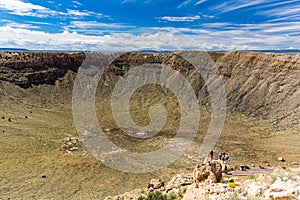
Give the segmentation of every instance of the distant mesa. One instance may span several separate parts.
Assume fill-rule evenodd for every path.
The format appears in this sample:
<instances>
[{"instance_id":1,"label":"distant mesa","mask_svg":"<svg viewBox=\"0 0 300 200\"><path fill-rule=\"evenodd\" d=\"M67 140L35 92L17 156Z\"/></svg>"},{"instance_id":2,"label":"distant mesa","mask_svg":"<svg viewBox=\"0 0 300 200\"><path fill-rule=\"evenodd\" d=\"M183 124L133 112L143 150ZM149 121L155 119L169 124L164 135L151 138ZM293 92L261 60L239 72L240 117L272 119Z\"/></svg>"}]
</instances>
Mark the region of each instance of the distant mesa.
<instances>
[{"instance_id":1,"label":"distant mesa","mask_svg":"<svg viewBox=\"0 0 300 200\"><path fill-rule=\"evenodd\" d=\"M0 52L92 52L94 51L90 51L72 50L32 50L24 48L0 48ZM266 49L256 50L250 49L248 50L236 50L239 51L252 52L271 53L284 53L288 54L295 53L300 53L300 49L279 49L275 50L271 49ZM163 50L145 49L139 49L135 51L131 51L131 52L150 53L171 53L178 52L175 50ZM230 51L224 50L210 50L206 52L218 52L223 53L228 52ZM99 51L95 51L98 52L102 52L100 49ZM202 50L205 51L207 50Z\"/></svg>"},{"instance_id":2,"label":"distant mesa","mask_svg":"<svg viewBox=\"0 0 300 200\"><path fill-rule=\"evenodd\" d=\"M32 51L24 48L0 48L0 52L29 52Z\"/></svg>"},{"instance_id":3,"label":"distant mesa","mask_svg":"<svg viewBox=\"0 0 300 200\"><path fill-rule=\"evenodd\" d=\"M268 49L264 49L254 50L250 49L248 50L240 50L243 51L250 52L273 53L284 53L288 54L293 53L300 53L300 49ZM163 50L145 49L141 49L136 51L136 52L149 53L170 53L177 52L174 50ZM224 50L210 50L207 52L228 52L230 51ZM202 51L207 51L205 50L204 50Z\"/></svg>"},{"instance_id":4,"label":"distant mesa","mask_svg":"<svg viewBox=\"0 0 300 200\"><path fill-rule=\"evenodd\" d=\"M246 51L255 52L270 53L288 53L286 54L293 53L300 53L300 49L284 49L280 50L244 50Z\"/></svg>"},{"instance_id":5,"label":"distant mesa","mask_svg":"<svg viewBox=\"0 0 300 200\"><path fill-rule=\"evenodd\" d=\"M146 49L141 49L135 52L149 53L171 53L175 51L167 50L160 50Z\"/></svg>"}]
</instances>

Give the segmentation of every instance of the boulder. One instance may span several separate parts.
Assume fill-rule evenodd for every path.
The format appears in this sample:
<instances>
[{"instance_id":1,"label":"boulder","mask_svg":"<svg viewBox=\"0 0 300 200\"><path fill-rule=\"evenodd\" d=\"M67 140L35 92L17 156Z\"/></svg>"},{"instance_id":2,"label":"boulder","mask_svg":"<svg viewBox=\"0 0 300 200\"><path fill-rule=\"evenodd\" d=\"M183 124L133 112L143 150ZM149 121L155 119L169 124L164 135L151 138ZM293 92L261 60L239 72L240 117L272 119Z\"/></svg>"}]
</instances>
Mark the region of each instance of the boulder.
<instances>
[{"instance_id":1,"label":"boulder","mask_svg":"<svg viewBox=\"0 0 300 200\"><path fill-rule=\"evenodd\" d=\"M278 161L284 162L286 160L282 157L278 157Z\"/></svg>"},{"instance_id":2,"label":"boulder","mask_svg":"<svg viewBox=\"0 0 300 200\"><path fill-rule=\"evenodd\" d=\"M178 188L182 186L189 185L191 185L193 182L193 178L192 174L178 174L172 178L168 183L166 187L166 190L167 192L173 189L174 188Z\"/></svg>"},{"instance_id":3,"label":"boulder","mask_svg":"<svg viewBox=\"0 0 300 200\"><path fill-rule=\"evenodd\" d=\"M298 162L292 162L291 165L296 166L296 165L300 165Z\"/></svg>"},{"instance_id":4,"label":"boulder","mask_svg":"<svg viewBox=\"0 0 300 200\"><path fill-rule=\"evenodd\" d=\"M149 183L148 184L148 188L158 189L164 186L164 181L160 179L151 179Z\"/></svg>"},{"instance_id":5,"label":"boulder","mask_svg":"<svg viewBox=\"0 0 300 200\"><path fill-rule=\"evenodd\" d=\"M215 200L234 199L235 199L233 195L240 192L240 188L229 188L226 184L222 183L212 184L201 183L201 187L197 188L194 183L188 187L186 192L183 197L183 200L203 200L210 199Z\"/></svg>"},{"instance_id":6,"label":"boulder","mask_svg":"<svg viewBox=\"0 0 300 200\"><path fill-rule=\"evenodd\" d=\"M183 200L192 200L190 199L197 200L201 200L206 199L206 193L205 189L200 187L200 188L195 187L194 184L188 187L187 191L183 197Z\"/></svg>"},{"instance_id":7,"label":"boulder","mask_svg":"<svg viewBox=\"0 0 300 200\"><path fill-rule=\"evenodd\" d=\"M265 183L261 182L251 182L247 188L245 188L245 189L249 195L254 197L260 195L262 195L265 190L267 187L267 185Z\"/></svg>"},{"instance_id":8,"label":"boulder","mask_svg":"<svg viewBox=\"0 0 300 200\"><path fill-rule=\"evenodd\" d=\"M220 162L218 161L212 161L212 162L202 165L196 165L193 172L193 179L197 186L197 183L202 182L208 180L213 183L215 183L220 182L220 181L222 178L222 166Z\"/></svg>"},{"instance_id":9,"label":"boulder","mask_svg":"<svg viewBox=\"0 0 300 200\"><path fill-rule=\"evenodd\" d=\"M292 200L292 198L287 196L279 197L275 197L271 196L270 199L271 200Z\"/></svg>"},{"instance_id":10,"label":"boulder","mask_svg":"<svg viewBox=\"0 0 300 200\"><path fill-rule=\"evenodd\" d=\"M266 189L265 196L267 197L271 200L289 200L296 199L300 195L297 187L295 183L290 180L286 181L282 181L281 179L277 179L270 187L267 191Z\"/></svg>"}]
</instances>

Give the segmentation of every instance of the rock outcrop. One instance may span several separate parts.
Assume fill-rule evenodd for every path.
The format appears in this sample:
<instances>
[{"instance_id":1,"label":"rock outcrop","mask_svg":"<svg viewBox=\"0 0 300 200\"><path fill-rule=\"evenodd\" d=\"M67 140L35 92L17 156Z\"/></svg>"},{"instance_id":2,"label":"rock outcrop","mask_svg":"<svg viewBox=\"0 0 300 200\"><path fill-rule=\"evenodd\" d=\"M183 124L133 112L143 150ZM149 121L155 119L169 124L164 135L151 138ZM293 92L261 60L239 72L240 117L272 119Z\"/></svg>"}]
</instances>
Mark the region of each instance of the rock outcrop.
<instances>
[{"instance_id":1,"label":"rock outcrop","mask_svg":"<svg viewBox=\"0 0 300 200\"><path fill-rule=\"evenodd\" d=\"M233 179L237 180L241 178L237 177L225 177L222 183L217 183L203 182L199 183L199 187L196 187L196 184L191 181L187 184L183 185L179 184L171 190L160 188L158 190L148 189L137 189L125 194L106 198L108 200L114 199L127 200L147 199L147 196L154 193L161 197L170 197L169 199L197 200L210 199L208 200L238 199L245 200L250 199L273 200L298 200L300 197L300 168L292 168L286 169L278 168L271 173L257 175L256 177L243 178L240 182L236 181L232 181ZM180 177L184 177L186 175L181 174L176 176L166 185L169 185Z\"/></svg>"},{"instance_id":2,"label":"rock outcrop","mask_svg":"<svg viewBox=\"0 0 300 200\"><path fill-rule=\"evenodd\" d=\"M222 178L222 166L220 162L218 161L212 161L212 162L202 165L202 166L198 164L195 167L193 171L193 179L196 185L196 187L198 187L198 183L201 182L208 181L212 183L219 183Z\"/></svg>"},{"instance_id":3,"label":"rock outcrop","mask_svg":"<svg viewBox=\"0 0 300 200\"><path fill-rule=\"evenodd\" d=\"M278 200L295 200L300 198L300 181L299 183L300 173L299 168L291 168L286 170L279 168L273 172L269 174L263 174L259 175L254 179L252 178L246 179L242 182L234 184L234 186L225 180L225 183L212 184L208 184L202 183L198 189L195 184L190 185L185 194L183 200L200 199L230 199L230 198L243 200L244 199Z\"/></svg>"},{"instance_id":4,"label":"rock outcrop","mask_svg":"<svg viewBox=\"0 0 300 200\"><path fill-rule=\"evenodd\" d=\"M193 183L193 178L191 174L178 174L172 178L168 183L166 186L166 191L171 191L173 189L177 189L183 186L189 185Z\"/></svg>"},{"instance_id":5,"label":"rock outcrop","mask_svg":"<svg viewBox=\"0 0 300 200\"><path fill-rule=\"evenodd\" d=\"M148 188L158 189L164 186L164 181L160 179L151 179L149 183L148 184Z\"/></svg>"},{"instance_id":6,"label":"rock outcrop","mask_svg":"<svg viewBox=\"0 0 300 200\"><path fill-rule=\"evenodd\" d=\"M0 81L4 81L11 82L21 87L26 88L32 85L48 84L52 84L59 78L65 76L68 70L76 72L82 63L85 57L85 53L59 53L37 52L2 52L0 55Z\"/></svg>"}]
</instances>

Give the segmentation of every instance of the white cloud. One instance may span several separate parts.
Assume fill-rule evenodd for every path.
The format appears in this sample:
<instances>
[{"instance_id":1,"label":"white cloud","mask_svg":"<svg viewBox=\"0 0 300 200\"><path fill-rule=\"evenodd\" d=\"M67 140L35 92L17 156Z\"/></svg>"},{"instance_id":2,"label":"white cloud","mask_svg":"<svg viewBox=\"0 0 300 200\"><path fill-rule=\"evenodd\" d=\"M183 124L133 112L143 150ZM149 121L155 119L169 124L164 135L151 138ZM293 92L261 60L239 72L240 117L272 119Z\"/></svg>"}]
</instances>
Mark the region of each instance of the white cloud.
<instances>
[{"instance_id":1,"label":"white cloud","mask_svg":"<svg viewBox=\"0 0 300 200\"><path fill-rule=\"evenodd\" d=\"M46 22L32 21L23 21L29 24L45 25L54 26L58 26L60 25L49 23L50 22Z\"/></svg>"},{"instance_id":2,"label":"white cloud","mask_svg":"<svg viewBox=\"0 0 300 200\"><path fill-rule=\"evenodd\" d=\"M180 5L179 4L177 8L181 8L191 3L192 0L187 0L183 1Z\"/></svg>"},{"instance_id":3,"label":"white cloud","mask_svg":"<svg viewBox=\"0 0 300 200\"><path fill-rule=\"evenodd\" d=\"M137 1L135 0L124 0L120 3L135 3Z\"/></svg>"},{"instance_id":4,"label":"white cloud","mask_svg":"<svg viewBox=\"0 0 300 200\"><path fill-rule=\"evenodd\" d=\"M216 17L212 15L208 15L200 12L199 15L203 18L205 18L212 19Z\"/></svg>"},{"instance_id":5,"label":"white cloud","mask_svg":"<svg viewBox=\"0 0 300 200\"><path fill-rule=\"evenodd\" d=\"M175 16L166 16L158 18L160 20L174 22L192 22L200 19L200 16L198 15L194 16L185 16L181 17Z\"/></svg>"},{"instance_id":6,"label":"white cloud","mask_svg":"<svg viewBox=\"0 0 300 200\"><path fill-rule=\"evenodd\" d=\"M72 21L70 27L73 28L87 29L92 28L97 28L114 29L132 28L135 28L135 26L129 26L121 24L115 23L105 23L94 21Z\"/></svg>"},{"instance_id":7,"label":"white cloud","mask_svg":"<svg viewBox=\"0 0 300 200\"><path fill-rule=\"evenodd\" d=\"M262 5L267 3L274 2L273 0L254 0L250 1L242 0L229 0L231 1L226 1L221 4L214 6L210 9L214 10L219 11L224 13L246 8L248 9Z\"/></svg>"},{"instance_id":8,"label":"white cloud","mask_svg":"<svg viewBox=\"0 0 300 200\"><path fill-rule=\"evenodd\" d=\"M281 17L277 17L274 19L266 21L266 22L270 22L271 24L271 22L286 21L300 21L300 14L296 14L294 15L287 16Z\"/></svg>"},{"instance_id":9,"label":"white cloud","mask_svg":"<svg viewBox=\"0 0 300 200\"><path fill-rule=\"evenodd\" d=\"M249 24L244 24L224 23L207 23L201 24L201 28L219 31L227 31L232 30L239 31L237 30L244 31L250 31L254 34L260 33L261 34L269 33L278 34L288 35L294 33L298 33L300 29L300 22L278 22L276 23L272 22L274 23L269 23ZM272 35L269 36L272 37Z\"/></svg>"},{"instance_id":10,"label":"white cloud","mask_svg":"<svg viewBox=\"0 0 300 200\"><path fill-rule=\"evenodd\" d=\"M199 5L207 1L208 0L199 0L199 1L195 3L195 5Z\"/></svg>"},{"instance_id":11,"label":"white cloud","mask_svg":"<svg viewBox=\"0 0 300 200\"><path fill-rule=\"evenodd\" d=\"M269 3L256 6L255 9L259 10L263 10L266 11L266 9L271 10L275 8L276 9L278 7L282 8L284 6L289 6L294 5L300 2L298 1L300 0L284 0L286 1L281 1L275 2L277 1L269 2Z\"/></svg>"},{"instance_id":12,"label":"white cloud","mask_svg":"<svg viewBox=\"0 0 300 200\"><path fill-rule=\"evenodd\" d=\"M132 51L142 49L165 50L186 50L190 49L203 50L226 50L249 49L282 49L290 47L296 48L300 46L300 39L298 35L288 35L282 32L283 30L275 30L280 32L276 34L269 32L276 29L270 24L253 25L249 24L242 26L226 24L226 26L235 28L227 30L215 30L205 26L201 29L179 28L166 27L162 28L134 29L130 31L115 32L111 31L109 35L87 35L73 31L65 31L61 33L47 33L42 31L30 30L23 28L17 28L6 26L0 26L0 46L7 47L16 47L41 50L81 50L104 51ZM87 28L91 28L98 25L92 23L83 25L79 23L77 27ZM295 29L300 25L298 24L291 24L288 30ZM277 28L284 27L284 25L277 24Z\"/></svg>"},{"instance_id":13,"label":"white cloud","mask_svg":"<svg viewBox=\"0 0 300 200\"><path fill-rule=\"evenodd\" d=\"M51 15L57 14L57 12L49 9L45 7L38 5L30 3L27 3L20 0L9 0L7 1L1 1L0 4L0 9L9 11L10 14L13 14L22 16L26 16L45 17Z\"/></svg>"},{"instance_id":14,"label":"white cloud","mask_svg":"<svg viewBox=\"0 0 300 200\"><path fill-rule=\"evenodd\" d=\"M228 12L240 9L247 8L254 6L256 6L262 4L266 2L265 0L252 0L252 1L242 2L236 1L234 2L238 4L236 4L232 3L230 7L224 8L223 12Z\"/></svg>"},{"instance_id":15,"label":"white cloud","mask_svg":"<svg viewBox=\"0 0 300 200\"><path fill-rule=\"evenodd\" d=\"M282 22L280 23L272 24L268 24L270 25L266 27L264 31L270 33L279 33L290 34L295 32L299 32L300 28L300 22Z\"/></svg>"},{"instance_id":16,"label":"white cloud","mask_svg":"<svg viewBox=\"0 0 300 200\"><path fill-rule=\"evenodd\" d=\"M81 5L83 4L78 1L73 0L73 2L72 0L73 4L75 4L79 6L83 6Z\"/></svg>"},{"instance_id":17,"label":"white cloud","mask_svg":"<svg viewBox=\"0 0 300 200\"><path fill-rule=\"evenodd\" d=\"M141 3L139 2L145 3L149 3L152 1L150 0L142 0L144 1L140 0L122 0L121 2L122 4L129 3L139 3L137 2Z\"/></svg>"},{"instance_id":18,"label":"white cloud","mask_svg":"<svg viewBox=\"0 0 300 200\"><path fill-rule=\"evenodd\" d=\"M84 10L82 11L70 9L67 9L67 12L60 12L53 10L50 9L43 6L38 5L30 3L27 3L20 0L9 0L5 1L1 1L0 4L0 9L8 11L11 14L22 16L30 16L43 18L48 17L65 17L78 18L92 16L99 18L104 16L102 13L98 13L91 11ZM77 0L72 2L78 5L80 4ZM109 18L109 16L105 15L106 18Z\"/></svg>"},{"instance_id":19,"label":"white cloud","mask_svg":"<svg viewBox=\"0 0 300 200\"><path fill-rule=\"evenodd\" d=\"M81 11L77 10L67 9L67 11L66 15L71 15L81 17L90 16L95 14L94 12L88 11Z\"/></svg>"},{"instance_id":20,"label":"white cloud","mask_svg":"<svg viewBox=\"0 0 300 200\"><path fill-rule=\"evenodd\" d=\"M299 21L300 19L300 2L294 3L294 1L287 1L290 2L286 5L282 5L282 6L269 9L268 10L263 12L261 11L256 14L258 14L267 16L275 18L275 19L269 21L281 21L290 20Z\"/></svg>"},{"instance_id":21,"label":"white cloud","mask_svg":"<svg viewBox=\"0 0 300 200\"><path fill-rule=\"evenodd\" d=\"M288 0L284 1L276 0L254 0L250 1L242 0L229 0L215 6L211 7L211 9L218 12L225 13L242 9L245 10L252 10L254 14L258 15L262 15L274 19L267 21L269 22L286 21L299 21L300 19L300 1L298 0Z\"/></svg>"},{"instance_id":22,"label":"white cloud","mask_svg":"<svg viewBox=\"0 0 300 200\"><path fill-rule=\"evenodd\" d=\"M19 23L8 20L1 20L0 22L4 23L6 27L7 26L15 28L30 29L39 29L40 27L25 23Z\"/></svg>"},{"instance_id":23,"label":"white cloud","mask_svg":"<svg viewBox=\"0 0 300 200\"><path fill-rule=\"evenodd\" d=\"M41 49L39 50L47 49L60 50L58 49L72 50L77 49L88 50L91 46L96 45L100 45L101 41L103 42L104 38L103 37L91 36L80 35L75 33L71 33L66 31L62 33L58 33L52 34L41 31L36 31L25 29L18 28L14 28L7 26L2 26L0 29L0 46L7 46L9 42L16 45L14 46L24 47L32 49Z\"/></svg>"}]
</instances>

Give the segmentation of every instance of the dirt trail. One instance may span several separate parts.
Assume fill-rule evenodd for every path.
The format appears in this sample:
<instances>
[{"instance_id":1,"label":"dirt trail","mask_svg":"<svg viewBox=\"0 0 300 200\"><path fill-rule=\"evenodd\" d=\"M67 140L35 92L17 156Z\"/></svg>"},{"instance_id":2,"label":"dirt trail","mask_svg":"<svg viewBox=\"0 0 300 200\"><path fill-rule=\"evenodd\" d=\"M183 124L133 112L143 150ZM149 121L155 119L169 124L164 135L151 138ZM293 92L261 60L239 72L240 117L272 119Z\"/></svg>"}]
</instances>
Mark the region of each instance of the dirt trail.
<instances>
[{"instance_id":1,"label":"dirt trail","mask_svg":"<svg viewBox=\"0 0 300 200\"><path fill-rule=\"evenodd\" d=\"M257 175L261 174L270 173L275 169L273 168L267 168L265 169L254 169L244 170L232 171L227 174L227 175L234 176L244 176Z\"/></svg>"}]
</instances>

